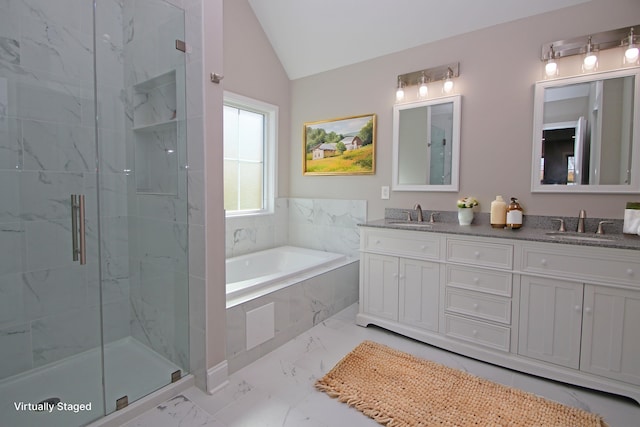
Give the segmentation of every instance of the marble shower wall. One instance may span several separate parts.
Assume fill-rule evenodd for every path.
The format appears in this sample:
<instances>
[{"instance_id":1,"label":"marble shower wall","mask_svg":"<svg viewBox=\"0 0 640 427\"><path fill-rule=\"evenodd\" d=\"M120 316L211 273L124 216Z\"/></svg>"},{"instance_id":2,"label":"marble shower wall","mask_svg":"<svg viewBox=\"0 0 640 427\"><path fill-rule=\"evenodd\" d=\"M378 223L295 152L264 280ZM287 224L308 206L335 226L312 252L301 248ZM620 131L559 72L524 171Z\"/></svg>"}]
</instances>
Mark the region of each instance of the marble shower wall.
<instances>
[{"instance_id":1,"label":"marble shower wall","mask_svg":"<svg viewBox=\"0 0 640 427\"><path fill-rule=\"evenodd\" d=\"M366 200L314 199L292 198L278 198L274 214L270 215L243 217L231 217L226 219L226 256L231 257L283 245L292 245L332 252L342 253L357 258L359 249L359 232L356 224L366 222Z\"/></svg>"},{"instance_id":2,"label":"marble shower wall","mask_svg":"<svg viewBox=\"0 0 640 427\"><path fill-rule=\"evenodd\" d=\"M30 0L18 1L0 0L0 201L0 361L0 379L56 361L99 345L100 340L97 221L96 153L93 75L93 53L92 2L84 0ZM114 173L105 176L102 221L110 231L100 247L109 273L105 296L105 311L112 314L105 336L109 341L129 335L128 310L128 262L121 230L126 228L126 187L118 150L107 144L100 167ZM106 139L122 140L123 109L119 91L112 88L122 86L122 35L117 30L106 46L99 45L104 84L98 88L100 123L99 134ZM87 206L87 266L71 262L70 197L71 193L85 194ZM122 0L100 2L105 24L120 29Z\"/></svg>"},{"instance_id":3,"label":"marble shower wall","mask_svg":"<svg viewBox=\"0 0 640 427\"><path fill-rule=\"evenodd\" d=\"M185 54L175 49L175 40L184 40L185 20L182 1L138 0L134 2L124 2L123 16L124 32L124 97L126 101L126 113L124 127L126 138L126 169L131 170L127 177L128 254L130 289L130 323L132 336L188 371L189 367L189 297L188 288L189 272L188 249L189 239L188 226L186 117L185 82Z\"/></svg>"}]
</instances>

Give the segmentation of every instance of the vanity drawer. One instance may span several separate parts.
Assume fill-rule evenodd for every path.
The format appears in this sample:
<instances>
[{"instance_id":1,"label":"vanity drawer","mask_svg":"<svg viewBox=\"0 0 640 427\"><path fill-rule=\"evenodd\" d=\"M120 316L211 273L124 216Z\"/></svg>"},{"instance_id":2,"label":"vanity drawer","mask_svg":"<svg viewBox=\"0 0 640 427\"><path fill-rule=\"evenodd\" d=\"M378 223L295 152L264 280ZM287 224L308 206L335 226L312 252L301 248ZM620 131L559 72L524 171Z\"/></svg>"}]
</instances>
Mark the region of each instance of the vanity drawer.
<instances>
[{"instance_id":1,"label":"vanity drawer","mask_svg":"<svg viewBox=\"0 0 640 427\"><path fill-rule=\"evenodd\" d=\"M566 245L548 245L532 246L524 245L523 250L523 272L551 275L563 278L578 279L588 282L600 282L611 284L631 285L640 287L640 251L630 251L607 248L573 247ZM567 247L573 253L557 248L557 246Z\"/></svg>"},{"instance_id":2,"label":"vanity drawer","mask_svg":"<svg viewBox=\"0 0 640 427\"><path fill-rule=\"evenodd\" d=\"M481 241L447 239L447 261L507 269L511 269L513 265L513 245L492 243Z\"/></svg>"},{"instance_id":3,"label":"vanity drawer","mask_svg":"<svg viewBox=\"0 0 640 427\"><path fill-rule=\"evenodd\" d=\"M493 321L509 325L511 324L511 299L483 294L475 292L447 287L445 293L445 310L447 311L487 320Z\"/></svg>"},{"instance_id":4,"label":"vanity drawer","mask_svg":"<svg viewBox=\"0 0 640 427\"><path fill-rule=\"evenodd\" d=\"M512 273L480 269L456 265L446 264L446 285L461 288L475 290L508 297L512 296Z\"/></svg>"},{"instance_id":5,"label":"vanity drawer","mask_svg":"<svg viewBox=\"0 0 640 427\"><path fill-rule=\"evenodd\" d=\"M510 328L485 323L451 315L445 315L445 334L451 337L508 352L510 349Z\"/></svg>"},{"instance_id":6,"label":"vanity drawer","mask_svg":"<svg viewBox=\"0 0 640 427\"><path fill-rule=\"evenodd\" d=\"M423 259L438 259L440 254L440 238L432 233L397 230L386 230L378 229L374 230L366 229L363 233L361 241L361 250L368 252L374 252L384 254Z\"/></svg>"}]
</instances>

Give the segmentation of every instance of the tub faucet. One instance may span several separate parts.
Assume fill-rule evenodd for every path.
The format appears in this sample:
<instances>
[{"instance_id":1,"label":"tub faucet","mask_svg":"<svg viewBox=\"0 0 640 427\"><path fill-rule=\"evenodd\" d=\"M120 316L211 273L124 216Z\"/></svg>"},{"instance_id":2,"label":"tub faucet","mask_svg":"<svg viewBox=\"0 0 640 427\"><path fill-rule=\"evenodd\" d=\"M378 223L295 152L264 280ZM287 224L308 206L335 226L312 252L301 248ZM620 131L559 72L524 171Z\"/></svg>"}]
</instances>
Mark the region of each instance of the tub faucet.
<instances>
[{"instance_id":1,"label":"tub faucet","mask_svg":"<svg viewBox=\"0 0 640 427\"><path fill-rule=\"evenodd\" d=\"M421 204L416 203L415 207L414 205L414 210L416 210L417 214L417 221L419 222L424 222L422 209L420 205Z\"/></svg>"},{"instance_id":2,"label":"tub faucet","mask_svg":"<svg viewBox=\"0 0 640 427\"><path fill-rule=\"evenodd\" d=\"M578 233L584 233L585 231L585 227L586 211L584 210L580 210L578 219L577 230Z\"/></svg>"}]
</instances>

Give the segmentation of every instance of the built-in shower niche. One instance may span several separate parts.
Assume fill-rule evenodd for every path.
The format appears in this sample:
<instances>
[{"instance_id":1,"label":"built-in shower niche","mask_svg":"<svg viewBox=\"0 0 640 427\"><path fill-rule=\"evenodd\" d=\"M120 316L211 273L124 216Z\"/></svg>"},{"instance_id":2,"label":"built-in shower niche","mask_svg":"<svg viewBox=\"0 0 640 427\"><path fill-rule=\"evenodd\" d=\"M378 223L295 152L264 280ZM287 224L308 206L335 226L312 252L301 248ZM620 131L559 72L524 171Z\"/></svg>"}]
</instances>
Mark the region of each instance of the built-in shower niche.
<instances>
[{"instance_id":1,"label":"built-in shower niche","mask_svg":"<svg viewBox=\"0 0 640 427\"><path fill-rule=\"evenodd\" d=\"M144 194L177 195L178 179L178 114L176 86L176 71L171 71L139 83L133 86L133 128L135 148L135 165L136 187L137 193Z\"/></svg>"}]
</instances>

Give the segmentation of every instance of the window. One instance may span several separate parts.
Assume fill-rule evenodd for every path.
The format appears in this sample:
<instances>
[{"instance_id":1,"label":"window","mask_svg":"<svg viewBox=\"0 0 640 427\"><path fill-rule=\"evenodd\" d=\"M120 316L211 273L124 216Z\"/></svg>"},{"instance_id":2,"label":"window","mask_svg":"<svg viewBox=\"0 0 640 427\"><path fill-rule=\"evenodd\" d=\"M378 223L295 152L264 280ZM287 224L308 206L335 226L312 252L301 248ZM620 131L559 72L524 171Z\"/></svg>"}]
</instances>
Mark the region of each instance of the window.
<instances>
[{"instance_id":1,"label":"window","mask_svg":"<svg viewBox=\"0 0 640 427\"><path fill-rule=\"evenodd\" d=\"M236 94L225 92L223 121L224 125L224 206L227 216L268 213L273 212L275 193L275 164L277 116L278 107Z\"/></svg>"}]
</instances>

